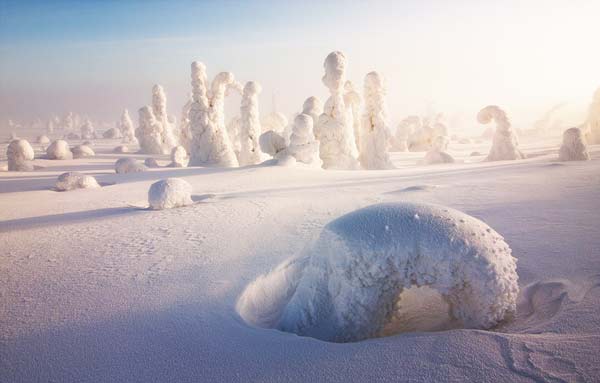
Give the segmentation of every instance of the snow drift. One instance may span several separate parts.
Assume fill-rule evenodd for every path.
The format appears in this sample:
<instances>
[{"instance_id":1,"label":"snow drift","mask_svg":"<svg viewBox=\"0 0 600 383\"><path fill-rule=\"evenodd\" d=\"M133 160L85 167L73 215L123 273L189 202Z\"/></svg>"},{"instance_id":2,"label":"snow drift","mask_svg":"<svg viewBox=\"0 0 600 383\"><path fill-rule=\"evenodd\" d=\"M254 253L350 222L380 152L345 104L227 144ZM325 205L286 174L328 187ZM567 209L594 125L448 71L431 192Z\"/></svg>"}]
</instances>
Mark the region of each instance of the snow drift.
<instances>
[{"instance_id":1,"label":"snow drift","mask_svg":"<svg viewBox=\"0 0 600 383\"><path fill-rule=\"evenodd\" d=\"M151 209L158 210L173 208L193 204L191 197L192 187L187 181L179 178L169 178L167 179L158 181L152 184L148 192L148 201Z\"/></svg>"},{"instance_id":2,"label":"snow drift","mask_svg":"<svg viewBox=\"0 0 600 383\"><path fill-rule=\"evenodd\" d=\"M515 160L525 158L518 148L518 141L516 135L511 128L511 124L504 110L495 105L490 105L480 110L477 116L478 123L486 124L494 120L497 124L492 141L492 147L485 161L492 161Z\"/></svg>"},{"instance_id":3,"label":"snow drift","mask_svg":"<svg viewBox=\"0 0 600 383\"><path fill-rule=\"evenodd\" d=\"M465 328L490 328L504 319L507 314L515 311L518 292L516 262L509 247L500 235L482 221L458 211L441 206L409 203L389 203L370 206L345 215L326 225L317 241L299 258L284 263L269 273L258 278L246 288L238 300L237 311L248 323L258 326L278 329L327 341L343 342L356 341L383 335L387 325L395 320L396 309L404 289L426 286L438 292L449 305L450 316L459 320Z\"/></svg>"},{"instance_id":4,"label":"snow drift","mask_svg":"<svg viewBox=\"0 0 600 383\"><path fill-rule=\"evenodd\" d=\"M100 186L94 177L78 172L67 172L60 175L54 187L59 191L68 191L77 189L88 188L96 188L100 187Z\"/></svg>"},{"instance_id":5,"label":"snow drift","mask_svg":"<svg viewBox=\"0 0 600 383\"><path fill-rule=\"evenodd\" d=\"M29 171L33 170L33 165L29 161L34 160L34 151L32 147L28 141L24 139L16 139L11 141L7 148L6 154L8 162L8 171Z\"/></svg>"},{"instance_id":6,"label":"snow drift","mask_svg":"<svg viewBox=\"0 0 600 383\"><path fill-rule=\"evenodd\" d=\"M590 158L586 145L584 141L582 131L578 128L574 127L566 130L563 134L563 141L559 151L559 161L580 161L589 160Z\"/></svg>"}]
</instances>

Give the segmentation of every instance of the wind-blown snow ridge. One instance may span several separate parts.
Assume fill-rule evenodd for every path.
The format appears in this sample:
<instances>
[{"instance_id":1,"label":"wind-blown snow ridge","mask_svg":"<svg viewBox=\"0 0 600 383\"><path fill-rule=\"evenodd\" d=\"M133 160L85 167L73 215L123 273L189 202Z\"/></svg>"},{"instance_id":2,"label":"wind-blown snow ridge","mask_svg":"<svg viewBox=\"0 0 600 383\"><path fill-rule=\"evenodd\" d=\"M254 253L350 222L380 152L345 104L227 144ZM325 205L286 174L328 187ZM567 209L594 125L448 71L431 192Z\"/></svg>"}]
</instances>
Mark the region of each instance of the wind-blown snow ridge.
<instances>
[{"instance_id":1,"label":"wind-blown snow ridge","mask_svg":"<svg viewBox=\"0 0 600 383\"><path fill-rule=\"evenodd\" d=\"M342 342L357 341L382 335L385 325L394 319L395 308L403 289L413 286L427 286L439 292L450 307L450 314L468 328L489 328L503 320L506 314L515 311L518 292L516 262L509 247L501 236L482 221L455 210L440 206L407 203L373 205L342 216L327 225L316 242L303 257L283 264L271 272L258 278L244 291L237 304L238 313L248 322L257 326L274 328L327 341Z\"/></svg>"}]
</instances>

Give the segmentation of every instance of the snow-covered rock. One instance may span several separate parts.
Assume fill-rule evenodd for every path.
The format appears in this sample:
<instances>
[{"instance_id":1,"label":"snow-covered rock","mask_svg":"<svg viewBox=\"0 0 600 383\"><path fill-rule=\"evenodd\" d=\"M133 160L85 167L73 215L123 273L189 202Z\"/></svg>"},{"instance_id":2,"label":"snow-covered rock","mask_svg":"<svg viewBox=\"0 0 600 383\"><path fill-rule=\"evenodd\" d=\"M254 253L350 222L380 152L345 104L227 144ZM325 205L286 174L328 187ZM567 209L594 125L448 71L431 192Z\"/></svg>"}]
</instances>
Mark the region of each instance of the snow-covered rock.
<instances>
[{"instance_id":1,"label":"snow-covered rock","mask_svg":"<svg viewBox=\"0 0 600 383\"><path fill-rule=\"evenodd\" d=\"M34 159L34 151L32 147L28 141L24 139L16 139L11 141L7 148L6 154L8 162L8 171L29 171L33 170L33 165L29 162Z\"/></svg>"},{"instance_id":2,"label":"snow-covered rock","mask_svg":"<svg viewBox=\"0 0 600 383\"><path fill-rule=\"evenodd\" d=\"M262 156L259 145L259 137L262 132L259 113L258 97L262 90L262 88L258 82L251 81L246 83L243 89L240 111L240 143L239 162L241 166L254 165L261 162Z\"/></svg>"},{"instance_id":3,"label":"snow-covered rock","mask_svg":"<svg viewBox=\"0 0 600 383\"><path fill-rule=\"evenodd\" d=\"M64 136L65 139L70 140L77 140L81 139L81 136L76 133L72 132L70 132Z\"/></svg>"},{"instance_id":4,"label":"snow-covered rock","mask_svg":"<svg viewBox=\"0 0 600 383\"><path fill-rule=\"evenodd\" d=\"M103 133L103 138L106 139L113 139L122 138L121 131L115 127L107 130Z\"/></svg>"},{"instance_id":5,"label":"snow-covered rock","mask_svg":"<svg viewBox=\"0 0 600 383\"><path fill-rule=\"evenodd\" d=\"M81 158L90 157L96 156L94 150L90 147L86 145L77 145L71 149L72 155L73 153L73 158L77 159Z\"/></svg>"},{"instance_id":6,"label":"snow-covered rock","mask_svg":"<svg viewBox=\"0 0 600 383\"><path fill-rule=\"evenodd\" d=\"M185 180L178 178L169 178L167 179L158 181L152 184L148 192L148 201L151 209L156 210L160 210L184 206L193 204L193 200L191 198L192 186Z\"/></svg>"},{"instance_id":7,"label":"snow-covered rock","mask_svg":"<svg viewBox=\"0 0 600 383\"><path fill-rule=\"evenodd\" d=\"M66 191L84 188L96 188L100 187L100 186L94 177L78 172L67 172L60 175L54 187L59 191Z\"/></svg>"},{"instance_id":8,"label":"snow-covered rock","mask_svg":"<svg viewBox=\"0 0 600 383\"><path fill-rule=\"evenodd\" d=\"M514 312L519 291L516 261L508 245L500 235L482 221L458 211L441 206L409 203L392 203L375 205L352 212L333 221L324 228L318 240L299 258L286 262L271 272L258 278L246 288L237 303L237 310L245 320L257 326L274 328L327 341L344 342L357 341L382 335L385 327L395 320L397 307L402 304L401 293L408 288L426 286L438 292L449 305L450 315L467 328L490 328L504 319L506 314Z\"/></svg>"},{"instance_id":9,"label":"snow-covered rock","mask_svg":"<svg viewBox=\"0 0 600 383\"><path fill-rule=\"evenodd\" d=\"M485 161L515 160L525 158L518 148L518 140L516 135L511 128L511 124L504 110L495 105L490 105L480 110L477 116L478 123L487 124L493 120L497 123L492 141L492 147Z\"/></svg>"},{"instance_id":10,"label":"snow-covered rock","mask_svg":"<svg viewBox=\"0 0 600 383\"><path fill-rule=\"evenodd\" d=\"M73 158L73 155L71 151L67 142L59 139L54 141L50 145L46 150L47 158L53 160L69 160Z\"/></svg>"},{"instance_id":11,"label":"snow-covered rock","mask_svg":"<svg viewBox=\"0 0 600 383\"><path fill-rule=\"evenodd\" d=\"M124 145L119 145L113 149L113 153L120 153L118 154L128 153L129 151L129 150L128 146Z\"/></svg>"},{"instance_id":12,"label":"snow-covered rock","mask_svg":"<svg viewBox=\"0 0 600 383\"><path fill-rule=\"evenodd\" d=\"M173 148L173 149L171 153L171 162L168 167L175 167L179 168L183 167L187 167L189 162L189 157L184 147L180 145Z\"/></svg>"},{"instance_id":13,"label":"snow-covered rock","mask_svg":"<svg viewBox=\"0 0 600 383\"><path fill-rule=\"evenodd\" d=\"M437 136L433 141L431 148L426 154L423 162L428 165L433 164L447 163L451 163L455 162L454 158L446 152L449 142L448 138L445 136Z\"/></svg>"},{"instance_id":14,"label":"snow-covered rock","mask_svg":"<svg viewBox=\"0 0 600 383\"><path fill-rule=\"evenodd\" d=\"M144 162L144 165L149 168L157 168L161 167L155 158L149 157L150 158L146 158Z\"/></svg>"},{"instance_id":15,"label":"snow-covered rock","mask_svg":"<svg viewBox=\"0 0 600 383\"><path fill-rule=\"evenodd\" d=\"M115 166L115 172L118 174L133 173L138 172L142 172L147 170L146 166L133 158L121 158L116 161Z\"/></svg>"},{"instance_id":16,"label":"snow-covered rock","mask_svg":"<svg viewBox=\"0 0 600 383\"><path fill-rule=\"evenodd\" d=\"M50 140L48 136L44 135L41 135L37 137L36 142L41 145L46 145L50 143Z\"/></svg>"},{"instance_id":17,"label":"snow-covered rock","mask_svg":"<svg viewBox=\"0 0 600 383\"><path fill-rule=\"evenodd\" d=\"M580 161L589 160L590 158L583 136L581 129L574 127L564 131L562 144L559 151L559 161Z\"/></svg>"}]
</instances>

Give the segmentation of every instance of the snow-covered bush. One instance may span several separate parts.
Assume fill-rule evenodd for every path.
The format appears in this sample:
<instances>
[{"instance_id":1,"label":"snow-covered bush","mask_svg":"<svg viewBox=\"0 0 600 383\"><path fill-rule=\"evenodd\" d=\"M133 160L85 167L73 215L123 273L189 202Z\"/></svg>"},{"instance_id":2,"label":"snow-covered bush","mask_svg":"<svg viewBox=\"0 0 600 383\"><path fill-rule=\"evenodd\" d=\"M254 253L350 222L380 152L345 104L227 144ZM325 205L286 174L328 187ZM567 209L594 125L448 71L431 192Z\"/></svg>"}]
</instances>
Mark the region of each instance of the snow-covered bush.
<instances>
[{"instance_id":1,"label":"snow-covered bush","mask_svg":"<svg viewBox=\"0 0 600 383\"><path fill-rule=\"evenodd\" d=\"M151 157L147 158L146 158L144 162L144 165L149 168L159 168L160 166L156 159Z\"/></svg>"},{"instance_id":2,"label":"snow-covered bush","mask_svg":"<svg viewBox=\"0 0 600 383\"><path fill-rule=\"evenodd\" d=\"M270 130L260 135L259 141L260 147L262 152L267 154L273 157L275 157L280 153L286 149L286 140L280 133Z\"/></svg>"},{"instance_id":3,"label":"snow-covered bush","mask_svg":"<svg viewBox=\"0 0 600 383\"><path fill-rule=\"evenodd\" d=\"M100 186L94 177L77 172L67 172L60 175L54 187L59 191L66 191L84 188L96 188L100 187Z\"/></svg>"},{"instance_id":4,"label":"snow-covered bush","mask_svg":"<svg viewBox=\"0 0 600 383\"><path fill-rule=\"evenodd\" d=\"M286 262L268 274L261 276L248 286L238 300L237 310L245 320L257 326L274 328L327 341L343 342L356 341L383 335L385 326L394 322L398 306L402 305L402 291L414 287L427 287L438 292L449 306L449 314L467 328L490 328L505 318L506 314L515 311L519 289L516 262L508 245L500 235L482 221L458 211L440 206L408 203L374 205L345 215L328 224L323 230L318 240L299 258Z\"/></svg>"},{"instance_id":5,"label":"snow-covered bush","mask_svg":"<svg viewBox=\"0 0 600 383\"><path fill-rule=\"evenodd\" d=\"M180 145L173 148L173 149L171 153L171 162L168 167L176 167L178 168L183 167L187 167L189 162L189 157L184 147Z\"/></svg>"},{"instance_id":6,"label":"snow-covered bush","mask_svg":"<svg viewBox=\"0 0 600 383\"><path fill-rule=\"evenodd\" d=\"M124 143L134 143L137 141L135 135L135 130L131 118L127 109L124 109L121 115L119 123L119 127L121 134Z\"/></svg>"},{"instance_id":7,"label":"snow-covered bush","mask_svg":"<svg viewBox=\"0 0 600 383\"><path fill-rule=\"evenodd\" d=\"M178 178L169 178L167 179L158 181L152 184L148 193L148 201L151 209L156 210L160 210L184 206L193 204L193 200L191 198L192 186L185 180Z\"/></svg>"},{"instance_id":8,"label":"snow-covered bush","mask_svg":"<svg viewBox=\"0 0 600 383\"><path fill-rule=\"evenodd\" d=\"M86 145L79 145L72 148L71 151L73 155L73 158L77 159L82 158L91 157L95 156L95 154L94 150L90 147Z\"/></svg>"},{"instance_id":9,"label":"snow-covered bush","mask_svg":"<svg viewBox=\"0 0 600 383\"><path fill-rule=\"evenodd\" d=\"M73 158L72 153L67 142L59 139L54 141L46 150L47 158L53 160L69 160Z\"/></svg>"},{"instance_id":10,"label":"snow-covered bush","mask_svg":"<svg viewBox=\"0 0 600 383\"><path fill-rule=\"evenodd\" d=\"M36 141L37 143L42 145L46 145L50 143L50 140L48 136L44 135L41 135L37 137Z\"/></svg>"},{"instance_id":11,"label":"snow-covered bush","mask_svg":"<svg viewBox=\"0 0 600 383\"><path fill-rule=\"evenodd\" d=\"M409 137L414 134L416 130L420 128L421 121L419 116L408 116L400 122L397 127L395 135L390 139L391 143L391 147L390 151L395 151L404 152L409 150L408 143Z\"/></svg>"},{"instance_id":12,"label":"snow-covered bush","mask_svg":"<svg viewBox=\"0 0 600 383\"><path fill-rule=\"evenodd\" d=\"M594 95L593 100L589 107L587 119L585 124L587 131L587 142L590 144L600 144L600 86L596 91Z\"/></svg>"},{"instance_id":13,"label":"snow-covered bush","mask_svg":"<svg viewBox=\"0 0 600 383\"><path fill-rule=\"evenodd\" d=\"M152 110L149 106L143 106L139 111L139 127L136 129L135 134L140 146L140 152L148 154L166 154L164 151L161 133L162 129L162 125L156 119Z\"/></svg>"},{"instance_id":14,"label":"snow-covered bush","mask_svg":"<svg viewBox=\"0 0 600 383\"><path fill-rule=\"evenodd\" d=\"M583 136L581 129L574 127L564 131L562 144L559 151L559 161L578 161L589 160L590 158Z\"/></svg>"},{"instance_id":15,"label":"snow-covered bush","mask_svg":"<svg viewBox=\"0 0 600 383\"><path fill-rule=\"evenodd\" d=\"M334 51L327 56L324 63L325 74L322 79L323 84L330 90L330 96L324 107L324 111L319 118L315 131L315 135L320 143L320 155L323 162L323 167L327 169L357 169L359 165L357 159L357 151L352 124L349 120L344 99L344 94L346 59L342 52Z\"/></svg>"},{"instance_id":16,"label":"snow-covered bush","mask_svg":"<svg viewBox=\"0 0 600 383\"><path fill-rule=\"evenodd\" d=\"M346 81L344 88L345 92L344 97L344 102L346 107L349 114L349 119L352 123L353 131L355 142L356 148L360 150L361 126L361 113L360 113L363 100L351 81Z\"/></svg>"},{"instance_id":17,"label":"snow-covered bush","mask_svg":"<svg viewBox=\"0 0 600 383\"><path fill-rule=\"evenodd\" d=\"M204 64L199 62L193 62L191 68L193 102L189 111L190 127L193 138L191 152L191 165L210 165L228 167L234 167L239 166L225 127L224 104L225 95L228 88L236 88L240 86L235 81L233 74L228 72L221 72L214 79L209 93L207 86L206 68Z\"/></svg>"},{"instance_id":18,"label":"snow-covered bush","mask_svg":"<svg viewBox=\"0 0 600 383\"><path fill-rule=\"evenodd\" d=\"M388 152L390 134L387 124L387 112L384 98L386 93L382 77L376 72L370 72L365 76L364 91L365 108L362 120L362 129L360 139L360 154L359 159L363 168L368 169L388 169L393 168Z\"/></svg>"},{"instance_id":19,"label":"snow-covered bush","mask_svg":"<svg viewBox=\"0 0 600 383\"><path fill-rule=\"evenodd\" d=\"M27 140L23 139L17 139L11 141L7 148L6 154L8 162L8 171L29 171L33 170L33 165L29 161L34 160L34 151L32 147Z\"/></svg>"},{"instance_id":20,"label":"snow-covered bush","mask_svg":"<svg viewBox=\"0 0 600 383\"><path fill-rule=\"evenodd\" d=\"M313 120L313 128L318 122L319 117L323 112L322 103L317 97L311 96L306 99L303 103L302 114L310 115Z\"/></svg>"},{"instance_id":21,"label":"snow-covered bush","mask_svg":"<svg viewBox=\"0 0 600 383\"><path fill-rule=\"evenodd\" d=\"M84 139L92 139L96 138L96 134L95 129L93 125L89 119L86 119L83 124L80 128L81 132L81 138Z\"/></svg>"},{"instance_id":22,"label":"snow-covered bush","mask_svg":"<svg viewBox=\"0 0 600 383\"><path fill-rule=\"evenodd\" d=\"M511 128L511 124L505 112L497 106L493 105L489 105L479 111L477 118L478 122L482 124L486 124L493 120L496 122L496 127L492 142L492 147L485 161L515 160L525 158L518 148L518 141L516 135Z\"/></svg>"},{"instance_id":23,"label":"snow-covered bush","mask_svg":"<svg viewBox=\"0 0 600 383\"><path fill-rule=\"evenodd\" d=\"M114 127L107 130L103 133L103 138L106 139L113 139L122 138L121 131L115 127Z\"/></svg>"},{"instance_id":24,"label":"snow-covered bush","mask_svg":"<svg viewBox=\"0 0 600 383\"><path fill-rule=\"evenodd\" d=\"M445 136L437 136L434 140L432 144L431 148L426 154L424 160L424 164L430 164L451 163L455 162L454 158L446 152L449 142L448 138Z\"/></svg>"},{"instance_id":25,"label":"snow-covered bush","mask_svg":"<svg viewBox=\"0 0 600 383\"><path fill-rule=\"evenodd\" d=\"M113 153L124 154L122 153L127 153L129 152L129 148L125 145L119 145L113 149Z\"/></svg>"},{"instance_id":26,"label":"snow-covered bush","mask_svg":"<svg viewBox=\"0 0 600 383\"><path fill-rule=\"evenodd\" d=\"M261 128L259 114L258 97L263 88L257 82L251 81L246 83L243 89L240 111L240 145L239 162L241 166L252 165L257 164L261 162L261 153L259 145L259 137L262 131Z\"/></svg>"},{"instance_id":27,"label":"snow-covered bush","mask_svg":"<svg viewBox=\"0 0 600 383\"><path fill-rule=\"evenodd\" d=\"M293 131L290 140L290 145L285 151L287 155L292 156L297 161L311 166L320 168L322 164L319 154L319 142L315 140L313 130L313 121L312 117L306 114L300 114L295 117L294 122Z\"/></svg>"},{"instance_id":28,"label":"snow-covered bush","mask_svg":"<svg viewBox=\"0 0 600 383\"><path fill-rule=\"evenodd\" d=\"M119 174L142 172L147 170L146 166L133 158L121 158L116 161L115 166L115 173Z\"/></svg>"}]
</instances>

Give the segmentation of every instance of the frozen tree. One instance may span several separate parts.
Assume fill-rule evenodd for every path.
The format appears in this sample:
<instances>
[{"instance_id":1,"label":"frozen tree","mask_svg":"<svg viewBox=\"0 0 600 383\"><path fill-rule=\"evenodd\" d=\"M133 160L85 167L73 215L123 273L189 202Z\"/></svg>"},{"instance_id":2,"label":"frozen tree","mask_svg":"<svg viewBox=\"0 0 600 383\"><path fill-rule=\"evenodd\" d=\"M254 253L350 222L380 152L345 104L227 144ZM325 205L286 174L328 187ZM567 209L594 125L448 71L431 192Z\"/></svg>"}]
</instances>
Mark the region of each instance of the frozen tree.
<instances>
[{"instance_id":1,"label":"frozen tree","mask_svg":"<svg viewBox=\"0 0 600 383\"><path fill-rule=\"evenodd\" d=\"M557 111L565 105L565 103L560 103L555 105L544 113L542 117L538 120L534 122L533 131L538 134L546 134L552 127L552 118Z\"/></svg>"},{"instance_id":2,"label":"frozen tree","mask_svg":"<svg viewBox=\"0 0 600 383\"><path fill-rule=\"evenodd\" d=\"M161 126L161 135L162 145L164 149L163 152L169 153L173 147L177 146L177 141L173 131L173 126L169 120L169 116L167 114L167 100L166 95L161 85L157 84L153 86L152 93L152 110L156 119Z\"/></svg>"},{"instance_id":3,"label":"frozen tree","mask_svg":"<svg viewBox=\"0 0 600 383\"><path fill-rule=\"evenodd\" d=\"M362 119L362 129L360 139L360 154L359 159L363 168L368 169L387 169L394 168L389 158L388 150L390 133L387 124L387 113L385 101L385 97L386 91L383 82L383 78L376 72L370 72L365 76L364 90L365 110Z\"/></svg>"},{"instance_id":4,"label":"frozen tree","mask_svg":"<svg viewBox=\"0 0 600 383\"><path fill-rule=\"evenodd\" d=\"M396 132L391 140L391 151L397 151L404 152L409 150L408 141L411 136L420 128L421 121L419 116L413 116L409 116L402 120L397 127Z\"/></svg>"},{"instance_id":5,"label":"frozen tree","mask_svg":"<svg viewBox=\"0 0 600 383\"><path fill-rule=\"evenodd\" d=\"M187 181L179 178L169 178L167 179L158 181L152 184L148 192L148 201L151 209L155 210L159 210L185 206L193 204L193 201L191 197L192 187Z\"/></svg>"},{"instance_id":6,"label":"frozen tree","mask_svg":"<svg viewBox=\"0 0 600 383\"><path fill-rule=\"evenodd\" d=\"M439 136L448 136L448 130L443 113L438 113L435 117L432 126L433 135L434 139Z\"/></svg>"},{"instance_id":7,"label":"frozen tree","mask_svg":"<svg viewBox=\"0 0 600 383\"><path fill-rule=\"evenodd\" d=\"M494 105L490 105L480 110L477 116L478 123L487 124L493 119L496 123L496 127L492 142L492 147L485 161L515 160L525 158L518 148L518 141L516 135L511 128L511 124L504 110Z\"/></svg>"},{"instance_id":8,"label":"frozen tree","mask_svg":"<svg viewBox=\"0 0 600 383\"><path fill-rule=\"evenodd\" d=\"M239 158L241 149L241 116L236 116L231 118L229 122L226 126L227 133L231 143L233 149L239 162Z\"/></svg>"},{"instance_id":9,"label":"frozen tree","mask_svg":"<svg viewBox=\"0 0 600 383\"><path fill-rule=\"evenodd\" d=\"M320 168L323 165L319 155L319 142L314 138L313 127L313 120L311 116L306 114L300 114L294 118L294 122L293 131L290 138L290 144L286 151L288 155L294 157L297 162L304 163L311 166Z\"/></svg>"},{"instance_id":10,"label":"frozen tree","mask_svg":"<svg viewBox=\"0 0 600 383\"><path fill-rule=\"evenodd\" d=\"M72 148L71 151L73 155L73 158L77 159L82 158L91 157L95 156L95 152L94 151L90 146L81 144L83 145L78 145Z\"/></svg>"},{"instance_id":11,"label":"frozen tree","mask_svg":"<svg viewBox=\"0 0 600 383\"><path fill-rule=\"evenodd\" d=\"M171 162L168 167L187 167L189 162L189 157L184 147L180 145L173 148L173 149L171 153Z\"/></svg>"},{"instance_id":12,"label":"frozen tree","mask_svg":"<svg viewBox=\"0 0 600 383\"><path fill-rule=\"evenodd\" d=\"M323 112L322 104L318 97L312 96L306 99L303 104L302 114L310 115L313 120L313 128L318 122L319 117Z\"/></svg>"},{"instance_id":13,"label":"frozen tree","mask_svg":"<svg viewBox=\"0 0 600 383\"><path fill-rule=\"evenodd\" d=\"M121 158L116 161L115 166L115 172L118 174L133 173L146 171L147 169L145 165L139 162L133 158L127 157L125 158Z\"/></svg>"},{"instance_id":14,"label":"frozen tree","mask_svg":"<svg viewBox=\"0 0 600 383\"><path fill-rule=\"evenodd\" d=\"M354 86L351 81L346 81L344 88L345 90L344 101L349 113L352 124L356 147L360 149L361 127L361 117L360 112L362 103L362 99L358 91L356 91Z\"/></svg>"},{"instance_id":15,"label":"frozen tree","mask_svg":"<svg viewBox=\"0 0 600 383\"><path fill-rule=\"evenodd\" d=\"M261 162L261 153L259 145L259 137L261 133L261 127L259 115L258 97L262 89L260 85L256 82L250 81L245 84L243 91L240 109L240 148L239 161L241 166L257 164Z\"/></svg>"},{"instance_id":16,"label":"frozen tree","mask_svg":"<svg viewBox=\"0 0 600 383\"><path fill-rule=\"evenodd\" d=\"M63 140L55 140L46 150L47 158L53 160L69 160L73 158L73 155L71 151L67 142Z\"/></svg>"},{"instance_id":17,"label":"frozen tree","mask_svg":"<svg viewBox=\"0 0 600 383\"><path fill-rule=\"evenodd\" d=\"M559 151L559 161L578 161L589 160L590 158L583 136L581 129L574 127L564 131L563 136L563 141Z\"/></svg>"},{"instance_id":18,"label":"frozen tree","mask_svg":"<svg viewBox=\"0 0 600 383\"><path fill-rule=\"evenodd\" d=\"M192 97L192 93L189 93L188 99L182 108L182 112L180 122L178 135L180 144L185 148L188 153L191 149L192 141L192 135L190 127L190 116L189 118L190 111L193 101Z\"/></svg>"},{"instance_id":19,"label":"frozen tree","mask_svg":"<svg viewBox=\"0 0 600 383\"><path fill-rule=\"evenodd\" d=\"M136 129L135 134L140 146L140 152L148 154L165 154L163 145L162 144L162 136L161 134L162 126L156 119L152 110L148 105L139 109L139 127Z\"/></svg>"},{"instance_id":20,"label":"frozen tree","mask_svg":"<svg viewBox=\"0 0 600 383\"><path fill-rule=\"evenodd\" d=\"M76 172L67 172L60 175L55 185L55 189L59 191L68 191L77 189L94 188L99 188L100 186L97 181L93 176L86 175L82 173Z\"/></svg>"},{"instance_id":21,"label":"frozen tree","mask_svg":"<svg viewBox=\"0 0 600 383\"><path fill-rule=\"evenodd\" d=\"M124 109L121 115L119 123L119 127L124 143L134 143L137 141L135 135L135 130L131 118L127 109Z\"/></svg>"},{"instance_id":22,"label":"frozen tree","mask_svg":"<svg viewBox=\"0 0 600 383\"><path fill-rule=\"evenodd\" d=\"M238 167L238 162L226 131L224 111L224 100L227 89L238 85L235 81L232 73L224 72L219 73L213 80L210 91L207 87L206 67L203 63L193 62L191 67L192 71L192 84L193 102L190 109L190 126L193 138L191 153L191 165L210 165L228 167Z\"/></svg>"},{"instance_id":23,"label":"frozen tree","mask_svg":"<svg viewBox=\"0 0 600 383\"><path fill-rule=\"evenodd\" d=\"M34 151L32 147L27 140L23 139L18 139L11 141L7 148L6 154L8 162L8 171L29 171L33 170L33 165L29 162L34 159Z\"/></svg>"},{"instance_id":24,"label":"frozen tree","mask_svg":"<svg viewBox=\"0 0 600 383\"><path fill-rule=\"evenodd\" d=\"M63 119L62 127L66 132L70 132L74 129L75 125L75 120L73 112L68 112L66 116Z\"/></svg>"},{"instance_id":25,"label":"frozen tree","mask_svg":"<svg viewBox=\"0 0 600 383\"><path fill-rule=\"evenodd\" d=\"M322 79L323 84L330 90L330 96L324 107L324 112L319 118L315 131L315 135L320 140L320 155L323 162L323 167L327 169L357 169L359 165L357 159L357 151L351 122L349 121L343 95L345 82L346 58L342 52L334 51L327 56L324 63L325 74Z\"/></svg>"},{"instance_id":26,"label":"frozen tree","mask_svg":"<svg viewBox=\"0 0 600 383\"><path fill-rule=\"evenodd\" d=\"M46 131L48 134L52 134L54 132L55 124L53 120L51 119L50 118L47 122L46 127Z\"/></svg>"},{"instance_id":27,"label":"frozen tree","mask_svg":"<svg viewBox=\"0 0 600 383\"><path fill-rule=\"evenodd\" d=\"M588 112L588 116L585 125L587 130L586 134L587 138L587 142L590 144L600 144L600 87L595 92L593 100L589 107Z\"/></svg>"},{"instance_id":28,"label":"frozen tree","mask_svg":"<svg viewBox=\"0 0 600 383\"><path fill-rule=\"evenodd\" d=\"M451 155L446 152L448 145L449 141L446 136L437 136L433 141L432 145L430 149L426 154L424 159L424 163L427 164L454 163L454 159Z\"/></svg>"},{"instance_id":29,"label":"frozen tree","mask_svg":"<svg viewBox=\"0 0 600 383\"><path fill-rule=\"evenodd\" d=\"M95 128L89 119L86 119L80 128L81 134L81 138L84 139L92 139L96 138Z\"/></svg>"}]
</instances>

